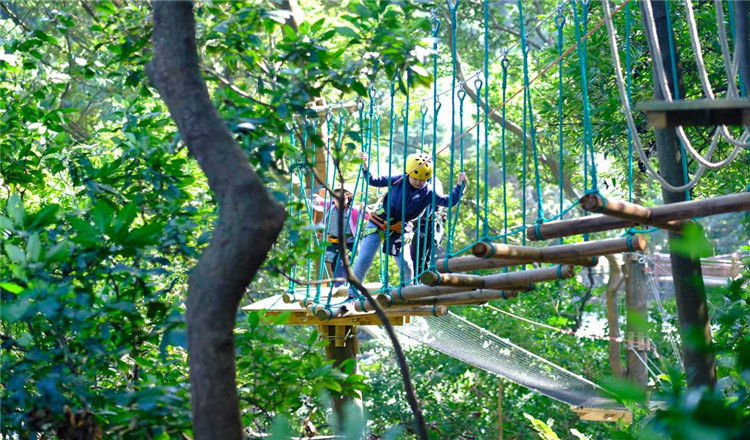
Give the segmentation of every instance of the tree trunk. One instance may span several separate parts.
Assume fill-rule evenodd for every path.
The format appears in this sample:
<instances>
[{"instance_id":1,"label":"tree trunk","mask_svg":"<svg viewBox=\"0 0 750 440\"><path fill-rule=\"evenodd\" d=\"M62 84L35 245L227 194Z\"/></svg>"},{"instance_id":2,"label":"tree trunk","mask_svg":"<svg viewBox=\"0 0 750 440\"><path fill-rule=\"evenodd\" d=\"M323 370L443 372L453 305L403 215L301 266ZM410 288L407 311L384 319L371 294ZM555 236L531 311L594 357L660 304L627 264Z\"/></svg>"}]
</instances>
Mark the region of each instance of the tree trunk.
<instances>
[{"instance_id":1,"label":"tree trunk","mask_svg":"<svg viewBox=\"0 0 750 440\"><path fill-rule=\"evenodd\" d=\"M625 375L621 359L621 345L619 341L620 336L618 307L617 300L617 292L622 282L622 274L619 263L615 257L611 255L606 256L610 268L608 281L606 287L606 292L607 316L609 332L609 360L611 369L614 376L618 378L624 377Z\"/></svg>"},{"instance_id":2,"label":"tree trunk","mask_svg":"<svg viewBox=\"0 0 750 440\"><path fill-rule=\"evenodd\" d=\"M186 316L194 430L195 439L242 439L242 432L236 383L235 348L234 339L235 317L240 300L281 230L285 217L284 209L271 197L213 106L206 87L201 78L195 38L195 23L191 2L153 2L154 16L153 39L155 56L146 69L148 76L163 98L191 155L195 158L208 178L208 184L218 199L220 215L212 239L189 278Z\"/></svg>"},{"instance_id":3,"label":"tree trunk","mask_svg":"<svg viewBox=\"0 0 750 440\"><path fill-rule=\"evenodd\" d=\"M647 325L647 301L648 297L647 284L644 264L639 261L639 254L625 254L626 290L627 344L628 348L626 356L627 362L627 378L633 383L638 385L645 390L648 382L648 370L646 365L648 352L644 349L647 338L647 328L643 327Z\"/></svg>"},{"instance_id":4,"label":"tree trunk","mask_svg":"<svg viewBox=\"0 0 750 440\"><path fill-rule=\"evenodd\" d=\"M334 367L340 368L343 362L349 360L353 360L354 364L354 368L351 374L357 374L356 356L358 352L358 341L357 328L353 326L321 326L321 334L329 343L326 347L326 359L334 361ZM338 395L333 395L333 408L336 415L336 419L339 425L335 427L337 432L343 432L343 429L347 422L347 410L352 408L352 405L362 410L362 400L348 396Z\"/></svg>"},{"instance_id":5,"label":"tree trunk","mask_svg":"<svg viewBox=\"0 0 750 440\"><path fill-rule=\"evenodd\" d=\"M710 350L711 336L706 297L699 258L687 257L670 251L671 263L684 355L684 364L689 387L705 385L713 386L716 382L715 359ZM671 185L681 185L686 183L682 173L679 141L674 129L655 129L655 134L660 173ZM649 0L654 12L658 40L662 51L662 59L653 61L662 63L667 73L672 71L669 50L669 31L666 20L666 11L664 2ZM665 203L673 203L686 200L685 192L673 192L663 189L662 194ZM665 93L655 84L655 100L664 99ZM672 75L667 74L668 82L673 96L677 86L672 79ZM677 233L669 232L670 243L681 236ZM640 2L642 12L646 2Z\"/></svg>"}]
</instances>

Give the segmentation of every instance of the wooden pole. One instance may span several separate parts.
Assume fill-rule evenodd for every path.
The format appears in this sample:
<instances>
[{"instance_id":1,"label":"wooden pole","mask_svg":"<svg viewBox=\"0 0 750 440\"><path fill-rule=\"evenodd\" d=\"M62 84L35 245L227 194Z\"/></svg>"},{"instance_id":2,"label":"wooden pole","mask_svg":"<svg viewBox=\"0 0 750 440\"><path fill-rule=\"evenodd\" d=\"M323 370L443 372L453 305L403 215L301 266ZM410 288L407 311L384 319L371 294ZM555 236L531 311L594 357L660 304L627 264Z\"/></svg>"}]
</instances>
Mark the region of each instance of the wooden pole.
<instances>
[{"instance_id":1,"label":"wooden pole","mask_svg":"<svg viewBox=\"0 0 750 440\"><path fill-rule=\"evenodd\" d=\"M598 213L628 221L644 224L657 226L664 229L681 232L685 222L678 220L671 220L663 223L655 222L652 217L652 213L651 209L640 205L619 200L606 198L598 194L592 193L584 196L580 199L579 203L585 210Z\"/></svg>"},{"instance_id":2,"label":"wooden pole","mask_svg":"<svg viewBox=\"0 0 750 440\"><path fill-rule=\"evenodd\" d=\"M441 273L437 272L427 271L420 276L420 281L426 285L431 286L443 286L462 287L476 289L480 289L484 287L484 280L480 276L464 274Z\"/></svg>"},{"instance_id":3,"label":"wooden pole","mask_svg":"<svg viewBox=\"0 0 750 440\"><path fill-rule=\"evenodd\" d=\"M477 304L500 299L506 300L518 297L520 291L502 290L491 290L484 289L472 291L456 293L433 297L415 299L402 303L405 305L468 305ZM533 290L533 285L531 289L527 289L523 292Z\"/></svg>"},{"instance_id":4,"label":"wooden pole","mask_svg":"<svg viewBox=\"0 0 750 440\"><path fill-rule=\"evenodd\" d=\"M437 260L437 271L441 273L452 273L486 269L493 269L532 263L535 261L521 261L514 259L490 259L471 256L459 257L454 258ZM556 261L553 263L589 267L595 267L598 263L598 257L586 257L584 258L575 258Z\"/></svg>"},{"instance_id":5,"label":"wooden pole","mask_svg":"<svg viewBox=\"0 0 750 440\"><path fill-rule=\"evenodd\" d=\"M377 296L379 303L386 307L390 306L398 302L404 302L409 299L438 296L452 293L465 292L473 289L462 287L450 287L438 286L436 287L421 285L415 286L407 286L400 289L396 288L389 292L383 293Z\"/></svg>"},{"instance_id":6,"label":"wooden pole","mask_svg":"<svg viewBox=\"0 0 750 440\"><path fill-rule=\"evenodd\" d=\"M573 276L575 272L575 267L570 265L559 265L551 267L482 276L465 274L460 275L452 274L442 274L435 272L425 272L420 279L424 282L428 281L440 283L444 278L450 281L452 287L457 287L461 286L465 289L471 289L479 287L485 289L515 290L524 289L535 282L548 281L559 279L569 278ZM401 297L406 300L410 300L409 292L405 293L402 291Z\"/></svg>"},{"instance_id":7,"label":"wooden pole","mask_svg":"<svg viewBox=\"0 0 750 440\"><path fill-rule=\"evenodd\" d=\"M483 258L515 259L527 261L531 260L539 262L551 262L578 257L588 257L626 252L640 251L646 249L647 237L640 235L605 240L541 247L532 247L480 242L474 245L472 250L475 256Z\"/></svg>"},{"instance_id":8,"label":"wooden pole","mask_svg":"<svg viewBox=\"0 0 750 440\"><path fill-rule=\"evenodd\" d=\"M627 378L643 390L647 390L648 376L647 366L643 363L647 361L648 355L645 345L647 329L643 327L647 324L647 302L648 296L647 283L644 263L640 262L638 254L627 254L625 260L626 314L627 336L626 348Z\"/></svg>"},{"instance_id":9,"label":"wooden pole","mask_svg":"<svg viewBox=\"0 0 750 440\"><path fill-rule=\"evenodd\" d=\"M652 221L658 224L662 224L675 220L683 220L720 214L750 210L750 192L740 193L701 200L685 201L650 208ZM609 230L638 226L638 223L602 215L595 215L575 219L551 222L528 227L526 231L527 239L534 241Z\"/></svg>"},{"instance_id":10,"label":"wooden pole","mask_svg":"<svg viewBox=\"0 0 750 440\"><path fill-rule=\"evenodd\" d=\"M669 231L671 261L679 323L685 355L684 363L688 387L708 386L712 388L716 383L716 371L715 358L711 348L712 340L706 293L701 270L700 258L693 256L687 256L671 251L671 243L681 235ZM681 219L750 209L750 192L699 201L686 201L686 192L672 192L662 187L662 195L665 205L659 209L666 209L679 214L668 219ZM686 181L681 165L683 155L674 129L655 129L654 132L660 172L666 181L673 185L684 185ZM669 47L670 31L665 2L647 0L639 2L642 12L649 4L653 9L656 26L656 38L663 48ZM668 72L672 62L669 51L662 51L662 59L654 59L654 67L659 62ZM666 92L660 87L654 86L654 99L664 100ZM671 75L667 75L669 89L673 92L678 89L679 84L673 84ZM705 206L704 210L687 212L687 207ZM658 221L657 208L652 208L652 217ZM678 52L676 62L680 63Z\"/></svg>"}]
</instances>

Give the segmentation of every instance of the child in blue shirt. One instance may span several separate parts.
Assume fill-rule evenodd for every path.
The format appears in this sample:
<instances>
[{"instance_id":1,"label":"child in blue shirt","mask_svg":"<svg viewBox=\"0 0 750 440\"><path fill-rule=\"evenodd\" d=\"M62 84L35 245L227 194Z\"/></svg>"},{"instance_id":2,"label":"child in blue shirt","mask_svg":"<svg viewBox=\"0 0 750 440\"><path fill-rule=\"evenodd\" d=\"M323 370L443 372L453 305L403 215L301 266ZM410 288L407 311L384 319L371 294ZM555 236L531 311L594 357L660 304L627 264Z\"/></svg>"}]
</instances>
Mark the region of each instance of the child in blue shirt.
<instances>
[{"instance_id":1,"label":"child in blue shirt","mask_svg":"<svg viewBox=\"0 0 750 440\"><path fill-rule=\"evenodd\" d=\"M405 175L381 176L372 176L368 169L368 156L361 152L359 156L364 162L362 166L364 175L368 178L370 185L376 187L388 187L390 182L390 190L383 201L383 212L376 215L370 215L364 231L364 237L360 245L358 254L353 264L353 273L359 280L363 281L381 242L385 240L387 226L390 230L388 236L389 247L388 253L395 256L404 283L412 279L411 259L408 246L402 246L404 230L402 222L406 223L417 218L433 201L433 187L429 181L433 175L433 168L430 156L423 153L410 154L407 158L406 171ZM460 173L456 187L452 190L450 196L434 193L436 206L455 206L459 202L467 181L466 173ZM349 295L353 298L356 294L356 289L350 287Z\"/></svg>"}]
</instances>

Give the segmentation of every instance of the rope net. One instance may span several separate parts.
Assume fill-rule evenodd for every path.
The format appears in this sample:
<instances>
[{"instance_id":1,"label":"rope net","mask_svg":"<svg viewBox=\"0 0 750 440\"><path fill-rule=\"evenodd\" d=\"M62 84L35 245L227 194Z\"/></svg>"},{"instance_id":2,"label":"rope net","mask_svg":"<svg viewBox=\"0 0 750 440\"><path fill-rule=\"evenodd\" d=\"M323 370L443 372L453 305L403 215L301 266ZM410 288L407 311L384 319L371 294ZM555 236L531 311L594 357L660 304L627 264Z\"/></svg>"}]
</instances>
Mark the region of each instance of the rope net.
<instances>
[{"instance_id":1,"label":"rope net","mask_svg":"<svg viewBox=\"0 0 750 440\"><path fill-rule=\"evenodd\" d=\"M498 336L452 313L442 317L413 317L410 324L395 328L397 332L455 358L559 401L577 407L612 409L625 409L600 387L584 378L566 370L514 344L507 339Z\"/></svg>"}]
</instances>

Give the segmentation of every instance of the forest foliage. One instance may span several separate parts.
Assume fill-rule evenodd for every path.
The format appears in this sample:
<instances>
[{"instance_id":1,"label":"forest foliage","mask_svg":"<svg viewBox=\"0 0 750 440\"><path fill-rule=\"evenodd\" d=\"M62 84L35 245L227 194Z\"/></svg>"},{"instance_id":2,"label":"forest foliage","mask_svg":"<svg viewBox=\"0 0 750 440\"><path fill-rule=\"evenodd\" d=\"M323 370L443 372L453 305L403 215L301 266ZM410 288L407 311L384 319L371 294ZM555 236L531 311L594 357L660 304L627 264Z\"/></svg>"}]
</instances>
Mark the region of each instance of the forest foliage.
<instances>
[{"instance_id":1,"label":"forest foliage","mask_svg":"<svg viewBox=\"0 0 750 440\"><path fill-rule=\"evenodd\" d=\"M0 435L24 438L35 432L64 433L71 416L92 417L105 438L192 438L184 314L188 276L209 240L218 215L216 200L195 160L190 156L166 108L143 71L152 56L150 5L144 1L1 1L0 6L0 174L2 401ZM443 2L304 1L302 20L293 27L281 1L197 2L195 11L201 66L213 103L271 193L290 213L281 238L246 293L248 302L282 292L290 286L283 274L312 275L307 260L323 255L295 184L310 178L309 168L326 146L347 180L356 181L359 163L356 154L370 137L378 142L379 165L402 164L404 153L447 144L452 130L468 129L478 119L476 101L442 95L436 127L431 87L450 91L453 66L446 32L451 32L451 14ZM743 276L728 285L708 290L719 382L715 390L687 388L678 356L667 349L677 339L677 313L672 298L660 309L649 303L649 336L659 349L661 373L651 377L651 399L665 401L663 409L649 412L644 391L611 379L606 338L581 338L586 320L603 320L606 265L575 279L539 285L531 298L455 310L484 328L597 383L606 383L635 413L632 426L583 423L565 405L505 381L503 406L506 438L573 436L627 438L732 439L750 435L750 325L747 260ZM283 415L297 436L308 423L329 432L331 395L364 396L371 437L414 438L399 372L388 346L364 341L359 371L332 368L317 329L283 325L283 319L239 310L236 333L238 389L247 436L281 429L273 422ZM486 223L492 236L535 220L539 206L549 218L559 213L562 188L548 164L561 162L564 181L583 194L583 90L577 52L564 60L559 84L556 67L531 86L542 188L536 191L536 167L521 138L493 123L489 125L489 165L482 165L483 128L473 129L460 140L463 148L442 154L436 168L445 188L459 169L487 171L471 177L452 240L455 251L475 241ZM501 378L420 346L409 346L406 355L432 438L496 438L498 395ZM660 203L660 189L635 158L633 178L628 180L628 142L605 33L600 30L586 42L587 90L591 104L591 138L601 165L600 186L615 197L628 198L630 182L635 198L648 205ZM515 5L493 1L489 42L489 109L523 85L523 60L517 47L518 11ZM564 25L553 2L524 3L532 72L540 72L576 39L572 6L581 14L581 2L566 2ZM483 67L483 2L459 2L456 47L468 76ZM621 37L629 20L633 102L649 100L653 93L650 62L636 7L614 17ZM716 254L750 253L750 217L745 213L702 222ZM743 191L750 185L747 151L733 163L705 177L691 195L700 198ZM701 96L681 6L673 2L675 44L683 48L681 72L687 98ZM704 56L715 86L724 72L718 44L706 41ZM717 35L712 4L697 4L698 22L706 36ZM515 99L504 112L506 119L524 127L524 99ZM498 313L498 308L568 333L554 332ZM639 133L653 153L653 140L642 115L637 115ZM376 126L368 130L364 109L377 98ZM349 109L319 114L310 107L341 102ZM590 27L601 19L601 6L590 2ZM464 119L447 119L453 101ZM651 252L667 249L657 233ZM401 115L407 92L416 103ZM690 133L695 140L708 135L709 130ZM730 146L720 145L718 155L726 154ZM564 113L557 111L561 91Z\"/></svg>"}]
</instances>

